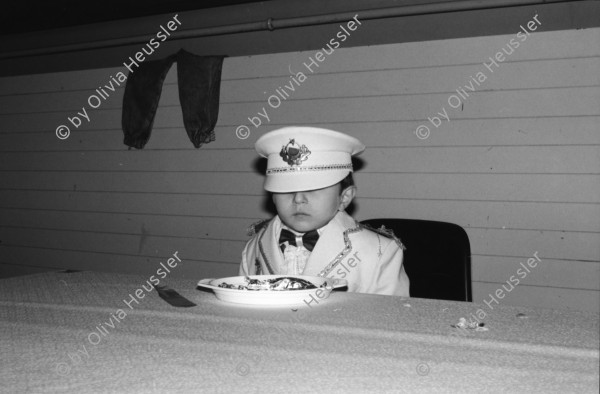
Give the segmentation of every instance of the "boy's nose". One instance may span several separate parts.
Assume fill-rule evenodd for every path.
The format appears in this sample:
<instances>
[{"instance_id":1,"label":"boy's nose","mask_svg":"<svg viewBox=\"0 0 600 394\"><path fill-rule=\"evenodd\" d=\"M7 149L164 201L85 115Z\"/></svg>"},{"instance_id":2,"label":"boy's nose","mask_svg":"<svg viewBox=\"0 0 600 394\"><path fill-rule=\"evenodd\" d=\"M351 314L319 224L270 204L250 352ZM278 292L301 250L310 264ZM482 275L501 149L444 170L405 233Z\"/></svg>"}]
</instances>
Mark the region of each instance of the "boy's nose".
<instances>
[{"instance_id":1,"label":"boy's nose","mask_svg":"<svg viewBox=\"0 0 600 394\"><path fill-rule=\"evenodd\" d=\"M301 192L296 192L294 195L293 200L295 204L301 204L307 202L305 193Z\"/></svg>"}]
</instances>

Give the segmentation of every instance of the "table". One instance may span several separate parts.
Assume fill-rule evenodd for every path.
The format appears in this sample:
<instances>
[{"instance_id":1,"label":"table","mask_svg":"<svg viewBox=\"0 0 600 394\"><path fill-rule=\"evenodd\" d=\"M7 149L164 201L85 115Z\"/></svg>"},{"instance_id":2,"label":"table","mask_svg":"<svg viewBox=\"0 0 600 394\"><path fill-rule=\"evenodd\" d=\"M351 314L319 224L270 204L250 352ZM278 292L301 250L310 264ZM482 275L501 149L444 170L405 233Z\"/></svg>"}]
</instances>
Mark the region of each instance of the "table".
<instances>
[{"instance_id":1,"label":"table","mask_svg":"<svg viewBox=\"0 0 600 394\"><path fill-rule=\"evenodd\" d=\"M54 272L0 280L0 345L2 360L0 391L8 393L37 392L285 392L544 392L599 393L599 315L575 311L540 309L456 302L336 292L315 306L269 308L247 307L220 302L212 293L195 289L198 278L179 279L168 277L160 281L198 305L190 308L179 308L169 305L151 288L148 276L93 272ZM472 321L483 313L486 331L467 330L450 327L462 317Z\"/></svg>"}]
</instances>

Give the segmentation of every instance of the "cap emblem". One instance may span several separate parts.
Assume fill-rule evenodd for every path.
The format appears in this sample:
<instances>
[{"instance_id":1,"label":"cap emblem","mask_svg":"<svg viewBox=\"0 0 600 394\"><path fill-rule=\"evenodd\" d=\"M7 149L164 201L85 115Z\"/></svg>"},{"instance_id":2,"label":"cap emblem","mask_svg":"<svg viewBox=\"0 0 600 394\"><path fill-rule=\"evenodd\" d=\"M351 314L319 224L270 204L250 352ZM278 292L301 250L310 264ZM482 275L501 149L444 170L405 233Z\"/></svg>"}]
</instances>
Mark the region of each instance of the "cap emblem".
<instances>
[{"instance_id":1,"label":"cap emblem","mask_svg":"<svg viewBox=\"0 0 600 394\"><path fill-rule=\"evenodd\" d=\"M291 166L296 165L300 165L304 161L306 161L308 157L311 153L305 145L300 145L296 143L295 139L291 139L288 143L281 148L280 155L283 160Z\"/></svg>"}]
</instances>

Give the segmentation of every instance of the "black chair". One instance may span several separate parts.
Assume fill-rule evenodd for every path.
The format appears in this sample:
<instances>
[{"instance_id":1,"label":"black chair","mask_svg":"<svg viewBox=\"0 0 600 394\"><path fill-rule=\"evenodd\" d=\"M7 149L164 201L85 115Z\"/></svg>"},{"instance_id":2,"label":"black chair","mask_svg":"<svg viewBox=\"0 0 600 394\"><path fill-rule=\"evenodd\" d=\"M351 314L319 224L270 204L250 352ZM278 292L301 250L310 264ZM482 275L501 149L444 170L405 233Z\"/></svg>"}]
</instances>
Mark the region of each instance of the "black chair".
<instances>
[{"instance_id":1,"label":"black chair","mask_svg":"<svg viewBox=\"0 0 600 394\"><path fill-rule=\"evenodd\" d=\"M369 219L361 222L367 226L378 229L382 226L393 231L406 247L404 254L404 266L410 281L410 297L437 299L465 301L472 301L471 278L471 254L468 236L463 228L455 224L443 222L407 219Z\"/></svg>"}]
</instances>

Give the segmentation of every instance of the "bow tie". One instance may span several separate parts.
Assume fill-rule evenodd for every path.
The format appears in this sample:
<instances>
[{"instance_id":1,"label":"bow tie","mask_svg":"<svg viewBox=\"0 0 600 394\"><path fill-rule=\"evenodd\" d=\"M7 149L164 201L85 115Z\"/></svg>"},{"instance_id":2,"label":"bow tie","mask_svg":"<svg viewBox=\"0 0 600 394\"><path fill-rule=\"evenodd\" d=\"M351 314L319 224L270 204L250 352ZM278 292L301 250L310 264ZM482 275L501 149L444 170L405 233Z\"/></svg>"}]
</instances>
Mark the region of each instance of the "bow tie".
<instances>
[{"instance_id":1,"label":"bow tie","mask_svg":"<svg viewBox=\"0 0 600 394\"><path fill-rule=\"evenodd\" d=\"M302 235L302 243L304 247L308 250L312 252L317 241L318 241L319 237L317 230L312 230ZM286 229L282 229L280 235L279 242L282 252L285 250L285 242L287 241L290 245L297 246L296 241L296 235L290 231Z\"/></svg>"}]
</instances>

